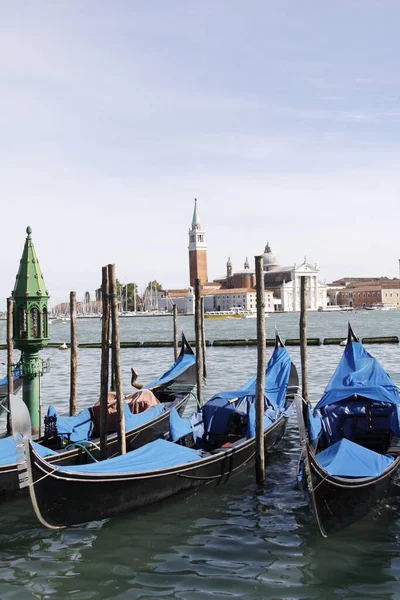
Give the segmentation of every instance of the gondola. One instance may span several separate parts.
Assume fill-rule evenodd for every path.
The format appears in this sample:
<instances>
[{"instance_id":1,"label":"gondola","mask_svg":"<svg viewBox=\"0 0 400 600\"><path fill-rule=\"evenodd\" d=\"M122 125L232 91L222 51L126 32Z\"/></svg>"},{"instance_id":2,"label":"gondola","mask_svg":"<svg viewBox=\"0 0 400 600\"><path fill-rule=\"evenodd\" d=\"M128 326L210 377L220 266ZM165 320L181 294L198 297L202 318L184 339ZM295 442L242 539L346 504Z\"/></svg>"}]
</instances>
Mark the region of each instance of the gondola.
<instances>
[{"instance_id":1,"label":"gondola","mask_svg":"<svg viewBox=\"0 0 400 600\"><path fill-rule=\"evenodd\" d=\"M14 393L18 393L16 392L21 388L22 384L21 370L19 365L13 368L13 387ZM4 400L8 397L8 380L7 375L0 380L0 407Z\"/></svg>"},{"instance_id":2,"label":"gondola","mask_svg":"<svg viewBox=\"0 0 400 600\"><path fill-rule=\"evenodd\" d=\"M126 422L126 444L128 450L132 450L164 435L169 429L169 413L172 407L182 414L196 381L196 360L192 348L183 333L181 350L177 359L169 369L160 377L144 386L143 389L149 389L160 403L136 415L131 414L124 403ZM99 458L99 438L89 437L92 426L92 413L88 407L73 417L59 417L51 406L49 411L52 421L44 437L32 443L37 452L53 465L66 465L87 463ZM0 500L7 499L19 493L15 446L14 439L10 436L0 439ZM118 438L116 433L110 433L107 438L107 456L116 455L118 446Z\"/></svg>"},{"instance_id":3,"label":"gondola","mask_svg":"<svg viewBox=\"0 0 400 600\"><path fill-rule=\"evenodd\" d=\"M45 526L53 529L128 513L140 507L205 484L220 484L253 462L255 453L254 420L254 403L257 378L253 378L238 390L217 394L188 419L181 418L173 409L170 414L170 432L168 438L156 440L124 455L93 464L74 467L56 466L39 456L29 439L29 422L26 407L22 402L20 407L26 414L13 419L16 430L18 448L23 452L19 459L20 485L29 487L32 504L39 521ZM266 452L271 451L283 436L298 384L297 372L282 342L277 338L275 349L266 369L264 430Z\"/></svg>"},{"instance_id":4,"label":"gondola","mask_svg":"<svg viewBox=\"0 0 400 600\"><path fill-rule=\"evenodd\" d=\"M349 325L347 341L343 355L321 398L314 409L297 394L295 401L301 441L301 459L299 464L298 481L306 491L321 534L326 537L365 516L383 500L396 492L396 485L400 464L399 428L400 396L397 387L376 359L369 354L358 340Z\"/></svg>"}]
</instances>

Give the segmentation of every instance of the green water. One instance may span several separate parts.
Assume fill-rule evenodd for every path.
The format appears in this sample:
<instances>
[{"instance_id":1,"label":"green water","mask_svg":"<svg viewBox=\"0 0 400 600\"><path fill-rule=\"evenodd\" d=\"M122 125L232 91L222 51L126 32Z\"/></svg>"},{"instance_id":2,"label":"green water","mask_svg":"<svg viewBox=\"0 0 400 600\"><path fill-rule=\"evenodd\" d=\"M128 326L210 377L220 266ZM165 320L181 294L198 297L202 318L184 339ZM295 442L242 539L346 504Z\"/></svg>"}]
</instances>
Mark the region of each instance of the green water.
<instances>
[{"instance_id":1,"label":"green water","mask_svg":"<svg viewBox=\"0 0 400 600\"><path fill-rule=\"evenodd\" d=\"M128 516L93 523L58 532L41 529L26 499L0 504L0 600L51 599L171 599L194 600L207 598L282 599L400 599L400 516L399 505L383 506L363 521L326 540L320 537L302 493L294 485L299 449L296 422L292 418L281 446L268 463L266 488L258 491L251 468L218 488L207 487L192 494L176 497ZM205 394L206 398L220 389L234 388L256 371L256 351L252 347L208 349L208 378ZM44 408L51 402L66 412L69 400L69 351L48 350L42 354L51 358L52 370L42 379L42 397ZM135 365L144 381L151 379L172 363L172 349L127 349L122 351L124 388L128 390L130 366ZM316 402L341 356L343 347L309 347L309 384L311 399ZM100 351L83 349L79 351L78 404L81 409L98 398ZM360 337L372 335L400 335L400 312L371 312L351 315L352 326ZM121 340L172 339L172 321L166 318L121 319ZM308 319L309 337L346 337L348 314L313 314ZM212 320L206 326L206 337L210 339L228 337L255 338L255 320ZM372 345L367 349L378 358L396 382L400 386L400 349L398 345ZM283 339L298 336L298 315L272 315L267 321L267 337L273 337L275 325ZM99 341L100 325L98 320L78 321L78 341ZM69 325L53 324L52 341L68 341ZM189 337L193 336L193 319L186 317L178 321ZM289 348L294 361L299 366L299 348ZM4 323L0 323L0 341L5 335ZM4 351L0 360L5 361Z\"/></svg>"}]
</instances>

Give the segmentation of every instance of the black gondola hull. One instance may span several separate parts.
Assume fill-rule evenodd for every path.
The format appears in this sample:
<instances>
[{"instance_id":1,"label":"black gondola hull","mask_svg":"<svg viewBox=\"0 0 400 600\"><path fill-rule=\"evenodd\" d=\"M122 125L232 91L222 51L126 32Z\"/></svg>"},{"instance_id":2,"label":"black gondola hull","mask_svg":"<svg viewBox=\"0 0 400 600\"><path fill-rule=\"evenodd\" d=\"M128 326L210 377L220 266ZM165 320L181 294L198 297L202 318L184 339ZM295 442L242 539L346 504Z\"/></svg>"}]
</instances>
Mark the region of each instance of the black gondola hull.
<instances>
[{"instance_id":1,"label":"black gondola hull","mask_svg":"<svg viewBox=\"0 0 400 600\"><path fill-rule=\"evenodd\" d=\"M400 465L400 457L396 458L392 464L380 476L354 479L330 476L318 463L313 453L309 451L309 457L314 498L320 524L327 535L338 531L369 514L383 500L391 496L395 491Z\"/></svg>"},{"instance_id":2,"label":"black gondola hull","mask_svg":"<svg viewBox=\"0 0 400 600\"><path fill-rule=\"evenodd\" d=\"M126 474L92 475L62 471L53 472L52 466L38 457L30 447L30 456L32 479L31 496L36 513L42 523L51 527L62 527L124 514L185 491L207 484L217 485L224 482L234 474L252 464L255 452L255 440L252 438L207 455L195 462L159 470ZM286 427L287 417L282 416L265 431L265 444L266 452L271 451L281 439Z\"/></svg>"},{"instance_id":3,"label":"black gondola hull","mask_svg":"<svg viewBox=\"0 0 400 600\"><path fill-rule=\"evenodd\" d=\"M158 438L167 435L169 428L169 410L167 410L156 418L126 433L126 443L128 451L138 448L145 444ZM20 490L19 486L17 464L12 464L0 466L0 501L9 499L22 493L26 493L26 488ZM86 451L78 447L73 449L61 451L56 454L50 455L45 459L48 463L62 466L71 465L84 464L91 461ZM117 434L110 434L107 439L107 454L110 458L118 453L118 439ZM177 399L175 407L181 415L182 414L190 396L189 394L185 394ZM99 451L94 445L86 444L92 455L98 458ZM98 446L100 440L96 439L92 442Z\"/></svg>"}]
</instances>

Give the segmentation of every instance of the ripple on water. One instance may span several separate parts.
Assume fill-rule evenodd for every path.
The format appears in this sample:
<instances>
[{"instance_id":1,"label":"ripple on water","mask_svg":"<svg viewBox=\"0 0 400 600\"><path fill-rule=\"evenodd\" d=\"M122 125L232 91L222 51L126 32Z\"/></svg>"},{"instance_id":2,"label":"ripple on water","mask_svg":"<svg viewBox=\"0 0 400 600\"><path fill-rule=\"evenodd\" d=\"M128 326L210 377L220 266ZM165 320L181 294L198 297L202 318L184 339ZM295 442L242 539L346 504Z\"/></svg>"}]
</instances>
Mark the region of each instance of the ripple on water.
<instances>
[{"instance_id":1,"label":"ripple on water","mask_svg":"<svg viewBox=\"0 0 400 600\"><path fill-rule=\"evenodd\" d=\"M208 598L281 599L294 600L320 598L324 600L397 599L400 574L399 544L400 534L399 505L383 507L362 521L325 541L320 537L303 495L294 485L299 448L296 420L292 416L281 447L268 459L266 487L261 492L255 484L252 468L230 480L226 485L216 488L209 487L150 506L130 516L101 521L58 532L40 529L26 498L2 504L0 515L0 600L29 599L116 600L157 598L191 600ZM235 388L256 371L256 348L240 348L209 348L208 353L208 381L205 390L206 399L220 389ZM52 371L42 379L42 392L44 407L53 402L67 412L69 399L69 353L49 349L42 354L52 358ZM172 349L131 349L122 351L124 390L129 388L130 366L137 366L142 380L149 380L171 364ZM309 347L309 395L313 403L318 400L343 351L340 347ZM100 354L98 350L79 350L79 408L90 404L98 395ZM122 339L172 339L172 322L168 319L121 319ZM400 334L400 311L386 319L372 311L364 315L350 315L358 336ZM309 314L309 335L345 337L348 315ZM240 319L232 331L232 323L206 324L206 337L255 337L255 323ZM400 383L400 346L368 346L368 350L377 357L396 382ZM267 321L267 336L271 336L276 324L283 338L297 336L298 315L273 315ZM79 341L99 341L100 323L78 322ZM56 325L52 330L53 341L68 341L68 325ZM179 323L192 337L193 318L182 318ZM298 367L300 362L299 348L289 348L290 354ZM5 337L4 323L0 323L0 333Z\"/></svg>"}]
</instances>

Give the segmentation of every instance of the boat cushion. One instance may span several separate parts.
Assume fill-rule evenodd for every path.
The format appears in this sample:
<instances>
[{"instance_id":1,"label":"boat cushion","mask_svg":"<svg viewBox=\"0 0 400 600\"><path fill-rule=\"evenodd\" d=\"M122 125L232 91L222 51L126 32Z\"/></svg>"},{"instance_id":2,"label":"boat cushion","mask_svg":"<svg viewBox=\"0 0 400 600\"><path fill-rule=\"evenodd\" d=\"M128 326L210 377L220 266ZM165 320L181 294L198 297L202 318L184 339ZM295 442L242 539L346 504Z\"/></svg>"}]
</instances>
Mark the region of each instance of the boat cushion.
<instances>
[{"instance_id":1,"label":"boat cushion","mask_svg":"<svg viewBox=\"0 0 400 600\"><path fill-rule=\"evenodd\" d=\"M380 475L393 461L393 457L380 454L357 444L346 439L342 439L314 456L319 464L331 475L345 477L371 477Z\"/></svg>"},{"instance_id":2,"label":"boat cushion","mask_svg":"<svg viewBox=\"0 0 400 600\"><path fill-rule=\"evenodd\" d=\"M15 442L12 436L10 436L0 439L0 465L8 465L17 463L16 452L16 447ZM56 452L39 444L35 442L32 442L36 452L42 457L44 457L52 454L56 454Z\"/></svg>"},{"instance_id":3,"label":"boat cushion","mask_svg":"<svg viewBox=\"0 0 400 600\"><path fill-rule=\"evenodd\" d=\"M88 408L84 409L74 416L68 417L59 415L58 411L51 405L50 405L47 412L47 416L56 416L57 418L56 424L59 437L66 437L72 442L77 442L90 439L91 433L92 435L93 425L90 409Z\"/></svg>"},{"instance_id":4,"label":"boat cushion","mask_svg":"<svg viewBox=\"0 0 400 600\"><path fill-rule=\"evenodd\" d=\"M122 455L95 463L73 466L62 466L58 467L59 470L71 472L96 474L129 473L156 470L173 466L185 464L200 459L200 452L163 439L158 439L139 448Z\"/></svg>"}]
</instances>

